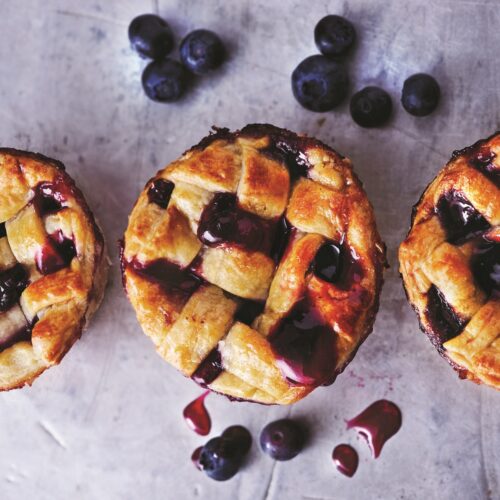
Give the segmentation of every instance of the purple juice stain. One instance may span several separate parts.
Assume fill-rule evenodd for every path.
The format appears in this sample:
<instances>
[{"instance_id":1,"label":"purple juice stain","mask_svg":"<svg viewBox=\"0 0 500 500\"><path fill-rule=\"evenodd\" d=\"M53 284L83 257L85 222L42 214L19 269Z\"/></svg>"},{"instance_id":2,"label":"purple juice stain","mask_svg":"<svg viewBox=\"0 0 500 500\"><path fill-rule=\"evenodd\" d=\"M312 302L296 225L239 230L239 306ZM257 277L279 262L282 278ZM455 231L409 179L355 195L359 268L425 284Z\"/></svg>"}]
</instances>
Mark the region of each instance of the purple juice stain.
<instances>
[{"instance_id":1,"label":"purple juice stain","mask_svg":"<svg viewBox=\"0 0 500 500\"><path fill-rule=\"evenodd\" d=\"M202 445L194 450L191 456L191 460L193 464L198 470L202 471L203 467L200 462L200 458L203 447Z\"/></svg>"},{"instance_id":2,"label":"purple juice stain","mask_svg":"<svg viewBox=\"0 0 500 500\"><path fill-rule=\"evenodd\" d=\"M386 400L379 400L373 403L357 416L347 422L347 429L354 428L358 433L365 438L370 448L373 457L377 458L386 442L400 430L402 423L402 415L400 409L393 402Z\"/></svg>"},{"instance_id":3,"label":"purple juice stain","mask_svg":"<svg viewBox=\"0 0 500 500\"><path fill-rule=\"evenodd\" d=\"M210 416L205 406L204 402L210 391L206 391L186 406L183 411L183 416L189 428L198 434L203 436L208 435L211 429L211 421Z\"/></svg>"},{"instance_id":4,"label":"purple juice stain","mask_svg":"<svg viewBox=\"0 0 500 500\"><path fill-rule=\"evenodd\" d=\"M333 449L332 458L337 469L341 473L348 477L352 477L355 473L358 467L359 459L358 455L355 449L351 446L347 444L340 444Z\"/></svg>"}]
</instances>

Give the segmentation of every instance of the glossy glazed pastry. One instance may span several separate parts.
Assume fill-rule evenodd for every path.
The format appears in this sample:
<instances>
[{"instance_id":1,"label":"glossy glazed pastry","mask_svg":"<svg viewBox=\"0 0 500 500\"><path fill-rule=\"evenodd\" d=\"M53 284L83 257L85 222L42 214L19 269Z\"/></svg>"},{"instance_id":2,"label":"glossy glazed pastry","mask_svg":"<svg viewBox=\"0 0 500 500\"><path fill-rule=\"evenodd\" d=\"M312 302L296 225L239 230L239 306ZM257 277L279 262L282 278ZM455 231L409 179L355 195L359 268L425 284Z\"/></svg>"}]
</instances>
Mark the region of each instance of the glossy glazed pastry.
<instances>
[{"instance_id":1,"label":"glossy glazed pastry","mask_svg":"<svg viewBox=\"0 0 500 500\"><path fill-rule=\"evenodd\" d=\"M237 132L218 129L148 181L131 214L123 242L122 263L124 285L144 332L152 339L160 355L184 374L203 386L232 398L267 403L289 404L302 398L319 385L332 383L351 359L359 345L371 331L376 313L385 259L384 250L375 226L373 210L349 161L319 141L268 125L250 125Z\"/></svg>"},{"instance_id":2,"label":"glossy glazed pastry","mask_svg":"<svg viewBox=\"0 0 500 500\"><path fill-rule=\"evenodd\" d=\"M414 209L411 230L399 250L400 268L408 298L418 315L421 327L442 356L448 360L461 377L484 383L500 389L500 132L461 151L456 151L449 162L428 187Z\"/></svg>"},{"instance_id":3,"label":"glossy glazed pastry","mask_svg":"<svg viewBox=\"0 0 500 500\"><path fill-rule=\"evenodd\" d=\"M0 152L0 390L8 390L29 384L46 369L60 362L65 354L80 336L89 319L101 301L106 280L107 265L103 238L83 197L61 163L38 154L2 148Z\"/></svg>"}]
</instances>

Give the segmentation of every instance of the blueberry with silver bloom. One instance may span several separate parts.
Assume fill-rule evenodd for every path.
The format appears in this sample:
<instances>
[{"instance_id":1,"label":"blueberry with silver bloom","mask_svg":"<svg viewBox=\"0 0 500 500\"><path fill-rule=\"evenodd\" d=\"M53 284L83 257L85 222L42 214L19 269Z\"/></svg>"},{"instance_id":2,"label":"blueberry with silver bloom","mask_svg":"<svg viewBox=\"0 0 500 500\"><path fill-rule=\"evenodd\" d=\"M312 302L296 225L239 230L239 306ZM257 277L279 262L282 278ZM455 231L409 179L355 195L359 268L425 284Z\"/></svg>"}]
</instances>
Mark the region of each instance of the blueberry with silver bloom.
<instances>
[{"instance_id":1,"label":"blueberry with silver bloom","mask_svg":"<svg viewBox=\"0 0 500 500\"><path fill-rule=\"evenodd\" d=\"M263 451L276 460L283 461L289 460L295 457L303 449L305 442L305 434L303 429L297 422L290 419L282 419L269 423L262 431L260 437L260 444Z\"/></svg>"},{"instance_id":2,"label":"blueberry with silver bloom","mask_svg":"<svg viewBox=\"0 0 500 500\"><path fill-rule=\"evenodd\" d=\"M293 93L298 102L304 107L312 111L321 112L329 111L341 103L347 95L349 82L347 72L344 66L339 63L321 55L315 55L307 58L300 63L293 72L291 80Z\"/></svg>"},{"instance_id":3,"label":"blueberry with silver bloom","mask_svg":"<svg viewBox=\"0 0 500 500\"><path fill-rule=\"evenodd\" d=\"M355 43L356 35L354 27L350 21L338 15L327 15L318 22L315 28L314 33L315 43L322 54L329 57L340 57L346 55Z\"/></svg>"},{"instance_id":4,"label":"blueberry with silver bloom","mask_svg":"<svg viewBox=\"0 0 500 500\"><path fill-rule=\"evenodd\" d=\"M223 43L217 34L209 30L203 29L198 29L188 34L182 41L180 47L180 57L183 64L192 72L199 75L205 74L217 68L224 62L226 55L226 51Z\"/></svg>"},{"instance_id":5,"label":"blueberry with silver bloom","mask_svg":"<svg viewBox=\"0 0 500 500\"><path fill-rule=\"evenodd\" d=\"M232 441L221 437L217 437L208 441L203 447L198 460L199 468L202 470L211 478L218 481L224 481L229 479L235 475L238 471L242 461L242 457L237 448Z\"/></svg>"},{"instance_id":6,"label":"blueberry with silver bloom","mask_svg":"<svg viewBox=\"0 0 500 500\"><path fill-rule=\"evenodd\" d=\"M427 116L435 110L439 102L441 93L439 85L433 77L427 74L420 73L413 75L406 80L403 87L401 101L404 108L407 112L415 116Z\"/></svg>"},{"instance_id":7,"label":"blueberry with silver bloom","mask_svg":"<svg viewBox=\"0 0 500 500\"><path fill-rule=\"evenodd\" d=\"M172 102L178 100L184 93L188 85L189 79L188 71L178 62L170 59L166 59L161 61L153 61L146 67L142 75L142 85L147 96L151 99L158 102Z\"/></svg>"},{"instance_id":8,"label":"blueberry with silver bloom","mask_svg":"<svg viewBox=\"0 0 500 500\"><path fill-rule=\"evenodd\" d=\"M369 128L382 126L387 123L391 116L392 112L392 102L390 96L385 90L374 86L370 86L363 89L352 96L350 104L350 110L353 120L362 127Z\"/></svg>"},{"instance_id":9,"label":"blueberry with silver bloom","mask_svg":"<svg viewBox=\"0 0 500 500\"><path fill-rule=\"evenodd\" d=\"M128 35L133 49L137 51L142 57L156 59L160 59L166 56L172 50L174 43L174 38L170 27L166 21L157 15L149 14L144 14L133 19L128 28Z\"/></svg>"}]
</instances>

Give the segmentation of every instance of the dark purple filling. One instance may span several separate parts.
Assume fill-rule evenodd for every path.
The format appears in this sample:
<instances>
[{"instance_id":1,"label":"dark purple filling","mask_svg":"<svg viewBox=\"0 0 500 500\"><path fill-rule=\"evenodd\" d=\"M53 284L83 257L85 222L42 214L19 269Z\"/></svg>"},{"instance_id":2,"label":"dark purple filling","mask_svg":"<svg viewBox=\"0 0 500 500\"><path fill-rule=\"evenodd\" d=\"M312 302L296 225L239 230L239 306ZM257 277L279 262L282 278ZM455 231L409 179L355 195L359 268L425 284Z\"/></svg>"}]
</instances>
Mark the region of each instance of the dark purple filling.
<instances>
[{"instance_id":1,"label":"dark purple filling","mask_svg":"<svg viewBox=\"0 0 500 500\"><path fill-rule=\"evenodd\" d=\"M57 212L63 208L63 204L66 200L66 197L63 191L60 187L58 183L42 182L36 186L33 201L34 206L38 214L42 217L49 214Z\"/></svg>"},{"instance_id":2,"label":"dark purple filling","mask_svg":"<svg viewBox=\"0 0 500 500\"><path fill-rule=\"evenodd\" d=\"M176 264L165 259L157 259L145 264L140 263L134 259L131 263L127 264L131 266L136 273L148 279L161 285L166 290L172 292L179 292L188 296L192 294L201 284L202 280L190 270L186 268L182 268Z\"/></svg>"},{"instance_id":3,"label":"dark purple filling","mask_svg":"<svg viewBox=\"0 0 500 500\"><path fill-rule=\"evenodd\" d=\"M488 222L472 205L464 196L461 192L451 191L440 197L436 207L436 212L447 235L447 240L452 243L459 244L486 231L491 226Z\"/></svg>"},{"instance_id":4,"label":"dark purple filling","mask_svg":"<svg viewBox=\"0 0 500 500\"><path fill-rule=\"evenodd\" d=\"M467 322L467 321L459 317L438 289L433 284L428 293L428 302L426 310L427 317L432 329L431 340L436 347L440 350L442 349L442 344L460 334Z\"/></svg>"},{"instance_id":5,"label":"dark purple filling","mask_svg":"<svg viewBox=\"0 0 500 500\"><path fill-rule=\"evenodd\" d=\"M474 277L479 286L488 294L500 295L500 243L483 239L480 245L476 248L471 260L471 266Z\"/></svg>"},{"instance_id":6,"label":"dark purple filling","mask_svg":"<svg viewBox=\"0 0 500 500\"><path fill-rule=\"evenodd\" d=\"M289 172L291 180L297 179L299 177L306 177L311 166L305 154L301 149L299 144L290 137L286 140L276 138L267 148L260 150L265 154L285 164Z\"/></svg>"},{"instance_id":7,"label":"dark purple filling","mask_svg":"<svg viewBox=\"0 0 500 500\"><path fill-rule=\"evenodd\" d=\"M236 245L249 250L261 251L268 254L272 248L275 223L263 219L240 208L237 203L237 197L230 193L217 193L207 207L203 211L197 233L199 239L206 245L212 247L227 243Z\"/></svg>"},{"instance_id":8,"label":"dark purple filling","mask_svg":"<svg viewBox=\"0 0 500 500\"><path fill-rule=\"evenodd\" d=\"M325 242L319 249L316 254L312 263L312 270L317 277L330 283L335 283L338 279L341 273L340 265L341 261L340 256L341 252L341 248L333 242Z\"/></svg>"},{"instance_id":9,"label":"dark purple filling","mask_svg":"<svg viewBox=\"0 0 500 500\"><path fill-rule=\"evenodd\" d=\"M344 290L348 290L360 282L363 276L363 270L359 258L352 249L345 244L339 244L329 241L323 244L317 252L311 264L310 270L320 279L333 284L337 287Z\"/></svg>"},{"instance_id":10,"label":"dark purple filling","mask_svg":"<svg viewBox=\"0 0 500 500\"><path fill-rule=\"evenodd\" d=\"M271 256L276 263L279 263L283 257L286 249L291 238L296 230L289 222L284 215L278 221L275 230L275 235L273 245L271 251Z\"/></svg>"},{"instance_id":11,"label":"dark purple filling","mask_svg":"<svg viewBox=\"0 0 500 500\"><path fill-rule=\"evenodd\" d=\"M29 282L28 274L21 264L16 264L15 266L0 273L0 311L4 312L10 309L18 301L20 296L24 289L28 286Z\"/></svg>"},{"instance_id":12,"label":"dark purple filling","mask_svg":"<svg viewBox=\"0 0 500 500\"><path fill-rule=\"evenodd\" d=\"M471 165L479 170L486 176L495 183L498 188L500 185L500 169L495 165L494 161L496 157L495 153L487 147L483 147L470 155L469 162Z\"/></svg>"},{"instance_id":13,"label":"dark purple filling","mask_svg":"<svg viewBox=\"0 0 500 500\"><path fill-rule=\"evenodd\" d=\"M5 223L1 223L0 226L0 238L5 237L6 235L6 230Z\"/></svg>"},{"instance_id":14,"label":"dark purple filling","mask_svg":"<svg viewBox=\"0 0 500 500\"><path fill-rule=\"evenodd\" d=\"M168 206L172 192L173 192L175 185L171 182L164 179L156 179L151 185L148 191L148 199L150 203L154 203L164 209Z\"/></svg>"},{"instance_id":15,"label":"dark purple filling","mask_svg":"<svg viewBox=\"0 0 500 500\"><path fill-rule=\"evenodd\" d=\"M290 312L277 326L268 339L277 358L278 365L283 373L290 381L304 385L319 385L330 379L336 363L337 355L334 336L331 327L325 323L319 312L311 305L309 299L305 298L295 304Z\"/></svg>"},{"instance_id":16,"label":"dark purple filling","mask_svg":"<svg viewBox=\"0 0 500 500\"><path fill-rule=\"evenodd\" d=\"M248 300L243 300L237 310L235 316L235 320L248 325L251 325L255 318L260 315L263 311L265 306L265 302Z\"/></svg>"},{"instance_id":17,"label":"dark purple filling","mask_svg":"<svg viewBox=\"0 0 500 500\"><path fill-rule=\"evenodd\" d=\"M31 341L32 330L34 323L34 321L32 325L27 325L8 338L5 342L0 342L0 352L10 347L19 342L27 341Z\"/></svg>"},{"instance_id":18,"label":"dark purple filling","mask_svg":"<svg viewBox=\"0 0 500 500\"><path fill-rule=\"evenodd\" d=\"M201 386L206 387L210 384L220 375L223 370L221 355L217 347L214 348L200 364L192 376L192 379Z\"/></svg>"},{"instance_id":19,"label":"dark purple filling","mask_svg":"<svg viewBox=\"0 0 500 500\"><path fill-rule=\"evenodd\" d=\"M66 238L59 229L56 233L49 235L47 241L35 257L37 267L40 273L44 275L51 274L69 266L72 260L76 255L76 251L73 239Z\"/></svg>"}]
</instances>

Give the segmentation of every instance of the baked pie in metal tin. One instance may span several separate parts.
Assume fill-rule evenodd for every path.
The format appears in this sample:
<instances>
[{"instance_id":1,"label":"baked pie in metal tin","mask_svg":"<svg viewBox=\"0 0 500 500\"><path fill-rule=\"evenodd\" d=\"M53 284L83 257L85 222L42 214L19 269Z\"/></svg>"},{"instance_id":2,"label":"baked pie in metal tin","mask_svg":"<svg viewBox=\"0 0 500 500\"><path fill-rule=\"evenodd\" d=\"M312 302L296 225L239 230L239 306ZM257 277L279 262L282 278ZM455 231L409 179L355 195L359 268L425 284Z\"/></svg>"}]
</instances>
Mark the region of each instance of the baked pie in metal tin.
<instances>
[{"instance_id":1,"label":"baked pie in metal tin","mask_svg":"<svg viewBox=\"0 0 500 500\"><path fill-rule=\"evenodd\" d=\"M399 249L400 269L409 301L418 315L421 327L442 356L446 358L462 377L500 389L500 132L492 136L460 151L454 152L450 160L424 192L413 213L411 230Z\"/></svg>"},{"instance_id":2,"label":"baked pie in metal tin","mask_svg":"<svg viewBox=\"0 0 500 500\"><path fill-rule=\"evenodd\" d=\"M41 155L12 149L0 148L0 390L8 390L29 384L46 369L58 363L78 338L102 299L108 266L105 254L103 237L83 196L65 170L63 164Z\"/></svg>"},{"instance_id":3,"label":"baked pie in metal tin","mask_svg":"<svg viewBox=\"0 0 500 500\"><path fill-rule=\"evenodd\" d=\"M161 356L184 374L203 386L232 398L267 403L289 404L301 399L317 386L331 383L350 361L358 347L371 331L378 305L386 252L376 229L373 211L349 160L315 139L300 136L272 125L249 125L237 132L218 129L165 168L147 183L132 211L122 244L122 269L124 286L144 331L152 340Z\"/></svg>"}]
</instances>

